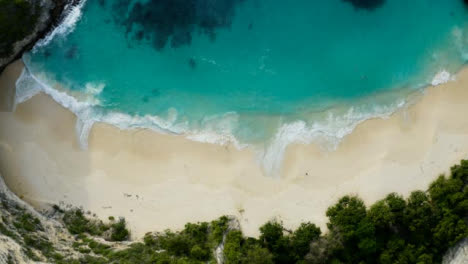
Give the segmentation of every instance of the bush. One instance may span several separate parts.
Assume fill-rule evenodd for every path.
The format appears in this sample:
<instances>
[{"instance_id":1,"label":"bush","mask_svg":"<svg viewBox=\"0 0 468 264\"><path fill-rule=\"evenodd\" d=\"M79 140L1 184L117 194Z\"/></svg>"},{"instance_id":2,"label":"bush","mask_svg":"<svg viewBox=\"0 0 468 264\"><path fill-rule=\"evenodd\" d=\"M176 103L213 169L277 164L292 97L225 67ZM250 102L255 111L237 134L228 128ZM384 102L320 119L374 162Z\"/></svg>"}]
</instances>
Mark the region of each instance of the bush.
<instances>
[{"instance_id":1,"label":"bush","mask_svg":"<svg viewBox=\"0 0 468 264\"><path fill-rule=\"evenodd\" d=\"M217 245L221 243L224 235L228 228L229 223L229 219L227 216L223 216L218 219L211 222L211 240Z\"/></svg>"},{"instance_id":2,"label":"bush","mask_svg":"<svg viewBox=\"0 0 468 264\"><path fill-rule=\"evenodd\" d=\"M236 230L232 231L227 234L225 243L224 248L224 255L225 263L228 264L242 263L243 258L244 258L242 250L243 237L241 232Z\"/></svg>"},{"instance_id":3,"label":"bush","mask_svg":"<svg viewBox=\"0 0 468 264\"><path fill-rule=\"evenodd\" d=\"M16 220L13 225L21 232L27 232L42 231L44 230L41 224L39 219L35 217L28 213L22 213Z\"/></svg>"},{"instance_id":4,"label":"bush","mask_svg":"<svg viewBox=\"0 0 468 264\"><path fill-rule=\"evenodd\" d=\"M87 219L84 215L83 211L80 209L72 209L74 210L67 211L62 218L66 226L70 233L75 234L80 234L87 233L91 235L98 236L103 234L103 232L109 229L109 226L104 225L102 221L94 219L93 220Z\"/></svg>"},{"instance_id":5,"label":"bush","mask_svg":"<svg viewBox=\"0 0 468 264\"><path fill-rule=\"evenodd\" d=\"M112 231L111 237L111 241L121 241L128 240L130 235L130 234L127 228L126 227L126 222L124 218L120 218L118 222L111 225Z\"/></svg>"}]
</instances>

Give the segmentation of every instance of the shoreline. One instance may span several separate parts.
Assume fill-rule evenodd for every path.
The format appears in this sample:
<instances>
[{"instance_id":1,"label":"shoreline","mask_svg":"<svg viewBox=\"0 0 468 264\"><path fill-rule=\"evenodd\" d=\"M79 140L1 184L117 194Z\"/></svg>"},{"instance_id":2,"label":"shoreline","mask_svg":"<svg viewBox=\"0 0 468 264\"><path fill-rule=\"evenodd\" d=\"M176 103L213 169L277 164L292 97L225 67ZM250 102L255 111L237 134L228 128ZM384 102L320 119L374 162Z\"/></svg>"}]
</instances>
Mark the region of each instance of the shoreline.
<instances>
[{"instance_id":1,"label":"shoreline","mask_svg":"<svg viewBox=\"0 0 468 264\"><path fill-rule=\"evenodd\" d=\"M89 134L89 150L81 150L75 132L76 116L46 95L42 93L19 105L14 113L0 113L0 171L11 190L37 207L57 203L72 204L94 212L100 217L123 216L127 219L135 239L150 230L179 229L187 222L208 221L225 214L238 216L245 235L258 235L258 227L276 216L288 227L294 227L303 221L312 221L324 229L326 221L325 210L340 197L350 193L358 194L368 205L391 192L397 192L406 196L413 190L426 188L427 184L460 160L468 156L468 121L463 115L468 109L464 99L468 98L468 68L464 67L456 76L456 80L436 87L427 87L422 97L415 103L396 112L386 119L375 118L364 121L346 136L335 151L327 152L314 144L292 144L286 149L280 179L275 179L264 176L254 151L248 148L240 150L231 145L224 146L192 141L182 136L160 134L146 129L120 130L110 125L97 122Z\"/></svg>"},{"instance_id":2,"label":"shoreline","mask_svg":"<svg viewBox=\"0 0 468 264\"><path fill-rule=\"evenodd\" d=\"M315 117L315 121L312 125L301 119L280 125L267 145L256 143L249 144L241 142L233 135L232 131L222 132L202 129L193 131L186 128L180 128L177 124L159 116L145 115L132 116L126 113L114 112L109 112L103 115L98 111L94 111L95 99L83 98L80 94L70 91L54 80L46 80L29 72L27 64L23 63L26 73L19 78L20 84L25 82L29 88L22 88L20 92L16 91L16 104L21 103L41 92L51 97L57 103L73 113L77 117L76 134L81 148L87 150L89 134L95 123L103 123L121 130L147 130L157 133L175 135L197 142L226 146L227 145L233 146L239 150L246 148L255 149L258 162L262 167L263 172L269 177L279 177L285 151L288 146L294 144L318 144L326 151L333 151L349 133L352 133L357 125L367 120L374 119L386 119L401 109L407 107L417 101L423 94L423 88L407 91L400 89L381 92L377 94L368 95L358 100L356 105L346 101L334 102L341 106L318 112L308 112ZM436 85L450 81L452 77L448 72L442 71L434 76L432 83ZM362 106L376 100L383 103L372 110L362 111L358 109ZM223 114L219 122L223 122L230 112ZM392 98L391 103L382 101L388 100L387 96ZM330 122L329 117L336 118ZM36 87L28 85L34 83ZM343 123L337 126L337 122Z\"/></svg>"}]
</instances>

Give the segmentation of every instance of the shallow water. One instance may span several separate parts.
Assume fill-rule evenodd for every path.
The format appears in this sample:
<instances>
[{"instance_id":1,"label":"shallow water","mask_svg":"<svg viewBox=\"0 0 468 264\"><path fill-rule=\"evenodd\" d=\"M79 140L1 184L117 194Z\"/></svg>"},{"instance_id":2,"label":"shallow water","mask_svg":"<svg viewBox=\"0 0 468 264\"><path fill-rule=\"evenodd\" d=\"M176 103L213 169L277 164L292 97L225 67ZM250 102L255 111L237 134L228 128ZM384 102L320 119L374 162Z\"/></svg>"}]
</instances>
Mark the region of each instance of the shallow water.
<instances>
[{"instance_id":1,"label":"shallow water","mask_svg":"<svg viewBox=\"0 0 468 264\"><path fill-rule=\"evenodd\" d=\"M104 121L126 127L137 126L150 127L168 132L183 133L195 140L214 142L235 141L238 145L251 144L261 146L275 154L281 152L288 143L295 141L304 142L319 138L335 141L350 132L357 123L367 118L386 115L403 105L408 94L430 83L434 76L443 69L454 74L468 58L468 11L461 0L387 0L372 8L358 8L343 0L315 1L297 0L292 3L276 0L144 0L87 0L78 23L67 22L51 40L40 45L24 59L31 73L46 85L65 91L89 107L88 111L79 110L82 120Z\"/></svg>"}]
</instances>

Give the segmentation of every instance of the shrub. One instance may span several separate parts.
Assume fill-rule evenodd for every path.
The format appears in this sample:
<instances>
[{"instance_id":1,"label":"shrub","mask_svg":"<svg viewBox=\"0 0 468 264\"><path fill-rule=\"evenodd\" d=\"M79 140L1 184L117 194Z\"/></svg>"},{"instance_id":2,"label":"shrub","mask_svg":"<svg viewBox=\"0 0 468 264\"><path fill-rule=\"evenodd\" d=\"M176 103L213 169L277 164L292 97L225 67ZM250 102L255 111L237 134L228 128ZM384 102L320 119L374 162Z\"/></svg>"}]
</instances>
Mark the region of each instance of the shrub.
<instances>
[{"instance_id":1,"label":"shrub","mask_svg":"<svg viewBox=\"0 0 468 264\"><path fill-rule=\"evenodd\" d=\"M102 235L104 231L108 230L109 226L105 225L102 221L95 219L91 220L85 217L83 211L80 209L75 209L68 211L66 211L62 219L70 233L75 234L80 234L87 233L91 235L98 236Z\"/></svg>"},{"instance_id":2,"label":"shrub","mask_svg":"<svg viewBox=\"0 0 468 264\"><path fill-rule=\"evenodd\" d=\"M124 218L120 218L118 222L112 224L111 227L112 228L111 241L123 241L128 239L130 235L130 234L127 228L126 227L126 222Z\"/></svg>"}]
</instances>

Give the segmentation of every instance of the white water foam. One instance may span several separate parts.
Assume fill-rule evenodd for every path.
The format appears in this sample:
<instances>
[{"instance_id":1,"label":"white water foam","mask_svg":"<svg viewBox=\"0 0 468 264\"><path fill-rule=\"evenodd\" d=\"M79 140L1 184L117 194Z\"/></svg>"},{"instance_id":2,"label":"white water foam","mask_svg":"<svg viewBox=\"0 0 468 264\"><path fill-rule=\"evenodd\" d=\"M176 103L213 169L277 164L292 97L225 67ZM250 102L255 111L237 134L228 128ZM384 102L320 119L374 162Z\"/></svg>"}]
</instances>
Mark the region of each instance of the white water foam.
<instances>
[{"instance_id":1,"label":"white water foam","mask_svg":"<svg viewBox=\"0 0 468 264\"><path fill-rule=\"evenodd\" d=\"M455 44L461 55L462 59L466 62L468 61L468 35L464 29L460 27L456 27L452 30L452 34L455 40Z\"/></svg>"},{"instance_id":2,"label":"white water foam","mask_svg":"<svg viewBox=\"0 0 468 264\"><path fill-rule=\"evenodd\" d=\"M85 86L85 92L94 96L98 95L102 92L106 85L105 83L87 83Z\"/></svg>"},{"instance_id":3,"label":"white water foam","mask_svg":"<svg viewBox=\"0 0 468 264\"><path fill-rule=\"evenodd\" d=\"M40 87L34 79L30 78L28 78L28 74L26 70L24 69L15 84L16 88L15 95L15 101L14 103L16 108L17 103L18 104L28 100L41 91Z\"/></svg>"},{"instance_id":4,"label":"white water foam","mask_svg":"<svg viewBox=\"0 0 468 264\"><path fill-rule=\"evenodd\" d=\"M246 144L241 144L233 134L238 125L239 115L233 112L229 112L222 115L215 116L205 117L201 125L202 129L195 129L187 130L188 132L186 138L194 141L215 144L224 145L233 144L236 148L241 149L247 146Z\"/></svg>"},{"instance_id":5,"label":"white water foam","mask_svg":"<svg viewBox=\"0 0 468 264\"><path fill-rule=\"evenodd\" d=\"M76 126L76 133L81 149L87 149L89 134L95 122L103 122L114 126L122 130L138 128L145 128L161 133L178 134L194 141L223 145L232 144L239 149L249 146L240 142L233 134L238 122L239 116L235 113L228 113L218 116L205 118L199 130L190 130L187 124L181 123L176 123L177 113L175 109L170 111L168 119L150 115L136 116L116 112L104 113L96 108L95 100L80 101L65 92L52 88L33 75L25 68L17 82L18 99L17 103L23 102L41 91L49 95L57 102L75 114L78 118ZM298 121L282 125L271 142L264 151L259 151L260 162L268 176L279 177L281 165L286 147L292 143L302 143L306 144L316 141L327 144L332 151L344 137L352 132L359 123L371 118L385 118L389 116L396 110L404 106L406 102L402 101L395 105L370 111L356 111L353 107L343 115L334 116L331 112L326 119L309 125L304 121Z\"/></svg>"},{"instance_id":6,"label":"white water foam","mask_svg":"<svg viewBox=\"0 0 468 264\"><path fill-rule=\"evenodd\" d=\"M45 84L38 78L31 74L25 66L22 73L16 83L16 97L15 104L18 104L27 100L38 93L43 92L52 97L55 101L75 114L78 118L78 123L76 127L78 139L81 147L86 148L87 144L87 137L91 128L92 124L96 121L92 112L93 103L80 101L64 92L53 88Z\"/></svg>"},{"instance_id":7,"label":"white water foam","mask_svg":"<svg viewBox=\"0 0 468 264\"><path fill-rule=\"evenodd\" d=\"M76 133L81 149L87 149L88 147L88 138L92 127L95 121L91 120L83 120L80 118L77 119L75 130L76 128Z\"/></svg>"},{"instance_id":8,"label":"white water foam","mask_svg":"<svg viewBox=\"0 0 468 264\"><path fill-rule=\"evenodd\" d=\"M432 82L431 80L431 85L435 86L446 83L450 81L454 81L455 79L448 71L444 70L443 70L439 72L434 76Z\"/></svg>"},{"instance_id":9,"label":"white water foam","mask_svg":"<svg viewBox=\"0 0 468 264\"><path fill-rule=\"evenodd\" d=\"M294 143L309 144L313 142L319 143L329 151L335 150L344 137L350 134L358 125L366 120L373 118L388 118L397 110L403 108L406 104L406 100L400 100L394 104L384 107L376 107L372 110L355 110L356 108L352 107L343 115L335 115L331 112L328 113L328 117L325 120L317 121L309 125L304 121L301 120L285 124L280 127L273 140L264 151L259 153L261 163L264 169L266 174L276 178L280 176L280 171L285 151L288 145Z\"/></svg>"},{"instance_id":10,"label":"white water foam","mask_svg":"<svg viewBox=\"0 0 468 264\"><path fill-rule=\"evenodd\" d=\"M52 39L58 35L62 36L66 36L74 30L76 24L82 16L82 9L85 4L87 0L79 0L78 4L74 5L71 3L67 4L64 9L64 17L60 24L55 28L46 36L42 39L36 43L35 48L47 45Z\"/></svg>"},{"instance_id":11,"label":"white water foam","mask_svg":"<svg viewBox=\"0 0 468 264\"><path fill-rule=\"evenodd\" d=\"M144 128L150 129L161 133L176 134L180 134L185 131L182 125L176 124L170 120L166 120L157 116L146 115L144 116L132 116L127 114L116 112L111 112L100 116L98 121L110 124L118 128L123 130L127 129Z\"/></svg>"},{"instance_id":12,"label":"white water foam","mask_svg":"<svg viewBox=\"0 0 468 264\"><path fill-rule=\"evenodd\" d=\"M86 101L80 101L65 92L52 88L33 75L25 68L17 82L16 104L22 102L30 98L35 94L41 91L51 96L54 100L74 113L78 118L76 126L77 137L82 148L86 149L88 145L87 140L92 127L95 122L103 122L124 130L138 128L150 129L159 133L178 134L194 141L223 145L232 144L239 149L249 146L238 141L234 134L240 117L235 113L228 113L218 116L208 117L203 120L199 129L190 129L188 123L177 123L177 112L174 108L169 110L168 119L150 115L140 116L132 116L127 114L115 112L105 113L96 105L96 101L86 97ZM302 120L282 124L271 141L263 150L257 149L259 161L267 175L274 177L279 177L284 154L288 145L294 143L309 144L313 142L319 143L329 151L335 150L344 137L350 134L360 123L372 118L387 118L396 111L408 105L405 100L400 100L392 104L382 107L365 108L351 107L343 113L334 113L330 110L324 119L310 123ZM443 71L435 76L432 84L436 85L447 82L453 78L449 73ZM104 86L90 84L94 92L98 94Z\"/></svg>"},{"instance_id":13,"label":"white water foam","mask_svg":"<svg viewBox=\"0 0 468 264\"><path fill-rule=\"evenodd\" d=\"M47 85L39 78L30 73L26 66L16 83L16 96L15 105L27 100L39 92L43 92L52 97L55 101L75 114L78 118L76 128L77 137L82 148L86 149L88 145L87 140L92 127L95 122L102 122L110 124L120 129L147 128L161 133L178 134L183 134L186 130L183 124L175 124L177 114L175 110L169 111L169 118L166 120L160 117L148 115L142 116L133 116L126 114L115 112L104 113L97 108L99 105L97 100L89 96L86 97L86 101L80 101L75 98L64 91L57 90Z\"/></svg>"},{"instance_id":14,"label":"white water foam","mask_svg":"<svg viewBox=\"0 0 468 264\"><path fill-rule=\"evenodd\" d=\"M90 83L86 84L86 91L90 93L85 97L85 101L80 101L75 98L64 91L57 90L44 83L41 79L48 79L44 75L39 78L30 73L26 66L16 84L17 90L17 104L25 101L41 91L51 96L58 103L72 112L78 117L76 128L77 137L82 149L87 149L88 143L88 137L94 123L101 122L109 124L123 130L142 128L150 129L160 133L182 135L191 140L200 142L224 145L231 144L240 149L246 146L238 141L233 134L238 119L238 115L234 113L227 113L221 116L205 118L202 123L202 129L194 130L189 130L187 123L177 123L177 111L174 109L169 109L167 119L156 116L149 115L139 116L138 115L132 116L124 113L116 112L110 112L104 113L95 107L99 106L99 100L98 100L90 94L97 95L104 89L105 84L101 83ZM47 83L53 83L53 81L48 80Z\"/></svg>"}]
</instances>

